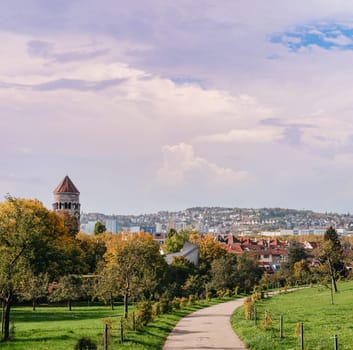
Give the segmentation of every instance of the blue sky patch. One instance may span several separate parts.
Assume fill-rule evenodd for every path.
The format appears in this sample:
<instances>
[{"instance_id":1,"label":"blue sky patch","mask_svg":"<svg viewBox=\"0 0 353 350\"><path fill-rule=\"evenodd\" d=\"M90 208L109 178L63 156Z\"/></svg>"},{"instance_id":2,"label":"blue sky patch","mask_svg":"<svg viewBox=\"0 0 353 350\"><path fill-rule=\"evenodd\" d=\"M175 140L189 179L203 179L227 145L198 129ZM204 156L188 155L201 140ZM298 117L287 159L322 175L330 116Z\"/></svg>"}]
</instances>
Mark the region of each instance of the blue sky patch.
<instances>
[{"instance_id":1,"label":"blue sky patch","mask_svg":"<svg viewBox=\"0 0 353 350\"><path fill-rule=\"evenodd\" d=\"M353 50L353 28L344 25L328 23L321 23L319 24L298 26L291 31L276 34L271 37L271 42L285 45L291 52L296 52L302 48L313 46L317 46L329 50L334 49L349 50Z\"/></svg>"}]
</instances>

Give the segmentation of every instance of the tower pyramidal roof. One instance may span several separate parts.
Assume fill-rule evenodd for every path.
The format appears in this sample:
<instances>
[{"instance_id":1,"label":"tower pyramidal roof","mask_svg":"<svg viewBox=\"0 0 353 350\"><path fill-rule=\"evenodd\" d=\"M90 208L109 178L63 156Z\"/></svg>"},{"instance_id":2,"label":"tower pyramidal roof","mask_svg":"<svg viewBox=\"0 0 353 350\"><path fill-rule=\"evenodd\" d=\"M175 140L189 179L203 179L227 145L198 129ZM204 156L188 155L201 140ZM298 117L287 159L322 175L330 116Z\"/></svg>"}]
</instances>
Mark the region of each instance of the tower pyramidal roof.
<instances>
[{"instance_id":1,"label":"tower pyramidal roof","mask_svg":"<svg viewBox=\"0 0 353 350\"><path fill-rule=\"evenodd\" d=\"M64 179L60 182L58 186L55 188L54 193L80 193L69 177L69 176L66 175Z\"/></svg>"}]
</instances>

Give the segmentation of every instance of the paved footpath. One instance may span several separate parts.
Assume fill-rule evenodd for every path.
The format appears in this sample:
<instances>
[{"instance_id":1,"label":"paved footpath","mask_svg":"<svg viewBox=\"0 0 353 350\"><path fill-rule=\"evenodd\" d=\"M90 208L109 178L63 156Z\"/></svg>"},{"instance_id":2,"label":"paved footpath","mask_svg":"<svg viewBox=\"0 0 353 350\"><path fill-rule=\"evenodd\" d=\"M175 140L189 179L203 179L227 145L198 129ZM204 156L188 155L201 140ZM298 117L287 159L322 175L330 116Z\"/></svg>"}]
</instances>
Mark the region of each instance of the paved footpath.
<instances>
[{"instance_id":1,"label":"paved footpath","mask_svg":"<svg viewBox=\"0 0 353 350\"><path fill-rule=\"evenodd\" d=\"M234 332L231 326L230 319L231 315L235 309L243 304L244 299L238 299L230 302L223 303L202 309L191 314L180 320L174 329L169 335L165 344L162 350L176 350L181 349L186 350L191 349L195 350L198 349L237 350L248 350Z\"/></svg>"}]
</instances>

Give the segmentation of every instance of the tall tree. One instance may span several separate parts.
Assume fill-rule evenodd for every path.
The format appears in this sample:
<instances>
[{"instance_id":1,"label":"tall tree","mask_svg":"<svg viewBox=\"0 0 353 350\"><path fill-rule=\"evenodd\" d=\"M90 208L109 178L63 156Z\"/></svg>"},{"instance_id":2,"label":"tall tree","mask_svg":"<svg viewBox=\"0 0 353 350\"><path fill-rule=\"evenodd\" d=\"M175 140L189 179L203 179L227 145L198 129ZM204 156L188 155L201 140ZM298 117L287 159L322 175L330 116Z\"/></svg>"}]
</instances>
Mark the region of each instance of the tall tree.
<instances>
[{"instance_id":1,"label":"tall tree","mask_svg":"<svg viewBox=\"0 0 353 350\"><path fill-rule=\"evenodd\" d=\"M331 280L332 288L336 294L337 291L337 285L336 281L339 275L343 273L344 269L344 265L342 259L342 249L340 241L337 232L333 227L329 227L326 231L324 235L324 240L320 248L318 256L319 260L322 264L323 269L329 274Z\"/></svg>"},{"instance_id":2,"label":"tall tree","mask_svg":"<svg viewBox=\"0 0 353 350\"><path fill-rule=\"evenodd\" d=\"M144 297L148 298L153 296L153 293L157 290L158 285L166 270L166 263L160 253L158 243L154 241L150 235L142 232L138 233L122 233L118 235L112 235L110 241L107 242L107 250L105 257L107 264L105 270L108 270L114 278L114 282L119 293L124 299L124 317L128 317L128 304L130 296L137 297Z\"/></svg>"},{"instance_id":3,"label":"tall tree","mask_svg":"<svg viewBox=\"0 0 353 350\"><path fill-rule=\"evenodd\" d=\"M211 264L211 280L210 287L216 290L220 290L233 289L235 286L236 288L237 278L236 276L237 272L236 263L237 265L237 259L235 254L228 254L214 260Z\"/></svg>"},{"instance_id":4,"label":"tall tree","mask_svg":"<svg viewBox=\"0 0 353 350\"><path fill-rule=\"evenodd\" d=\"M9 340L10 336L9 328L11 308L17 294L21 289L21 284L26 271L32 271L34 275L47 272L53 276L55 274L60 274L63 268L62 262L66 261L69 267L73 265L68 262L65 253L70 237L64 225L63 220L54 213L47 210L38 200L34 200L15 198L8 196L4 202L0 203L0 300L3 306L2 329L3 340Z\"/></svg>"}]
</instances>

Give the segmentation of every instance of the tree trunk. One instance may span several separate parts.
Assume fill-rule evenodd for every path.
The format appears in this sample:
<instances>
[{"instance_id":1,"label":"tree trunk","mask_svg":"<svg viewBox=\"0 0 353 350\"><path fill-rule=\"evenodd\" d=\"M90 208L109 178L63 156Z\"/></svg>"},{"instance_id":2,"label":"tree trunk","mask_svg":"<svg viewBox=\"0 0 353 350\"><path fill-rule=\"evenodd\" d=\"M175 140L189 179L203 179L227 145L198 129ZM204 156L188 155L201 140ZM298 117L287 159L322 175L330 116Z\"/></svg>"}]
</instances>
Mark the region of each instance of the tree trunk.
<instances>
[{"instance_id":1,"label":"tree trunk","mask_svg":"<svg viewBox=\"0 0 353 350\"><path fill-rule=\"evenodd\" d=\"M3 336L4 332L4 328L5 312L5 302L6 301L2 300L2 309L1 324L1 333Z\"/></svg>"},{"instance_id":2,"label":"tree trunk","mask_svg":"<svg viewBox=\"0 0 353 350\"><path fill-rule=\"evenodd\" d=\"M10 313L12 301L12 297L9 297L5 302L4 318L3 333L3 339L4 341L8 341L10 338Z\"/></svg>"},{"instance_id":3,"label":"tree trunk","mask_svg":"<svg viewBox=\"0 0 353 350\"><path fill-rule=\"evenodd\" d=\"M36 301L34 297L32 300L32 311L36 311Z\"/></svg>"},{"instance_id":4,"label":"tree trunk","mask_svg":"<svg viewBox=\"0 0 353 350\"><path fill-rule=\"evenodd\" d=\"M110 302L111 310L114 310L114 299L112 293L110 293Z\"/></svg>"},{"instance_id":5,"label":"tree trunk","mask_svg":"<svg viewBox=\"0 0 353 350\"><path fill-rule=\"evenodd\" d=\"M126 291L124 295L124 318L127 319L128 317L128 292Z\"/></svg>"},{"instance_id":6,"label":"tree trunk","mask_svg":"<svg viewBox=\"0 0 353 350\"><path fill-rule=\"evenodd\" d=\"M72 311L72 304L70 298L68 301L68 305L69 311Z\"/></svg>"},{"instance_id":7,"label":"tree trunk","mask_svg":"<svg viewBox=\"0 0 353 350\"><path fill-rule=\"evenodd\" d=\"M335 280L334 272L331 260L330 258L328 259L329 271L331 279L332 287L335 293L337 293L338 290L337 289L336 278Z\"/></svg>"}]
</instances>

